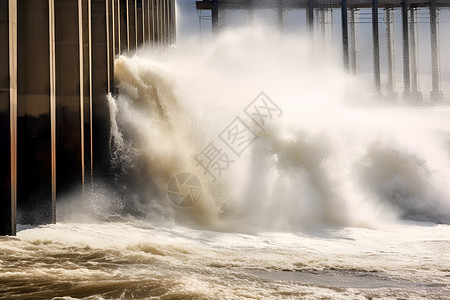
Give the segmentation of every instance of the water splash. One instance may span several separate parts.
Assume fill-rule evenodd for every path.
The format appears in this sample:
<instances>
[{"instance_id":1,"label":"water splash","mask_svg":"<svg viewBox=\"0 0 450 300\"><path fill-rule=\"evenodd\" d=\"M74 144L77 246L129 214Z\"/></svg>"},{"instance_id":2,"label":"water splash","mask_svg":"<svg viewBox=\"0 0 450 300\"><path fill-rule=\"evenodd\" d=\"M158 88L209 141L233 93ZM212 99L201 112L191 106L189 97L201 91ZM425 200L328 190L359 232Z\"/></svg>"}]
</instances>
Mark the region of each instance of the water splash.
<instances>
[{"instance_id":1,"label":"water splash","mask_svg":"<svg viewBox=\"0 0 450 300\"><path fill-rule=\"evenodd\" d=\"M319 60L309 60L311 49L307 39L250 28L226 32L205 48L184 47L165 56L146 50L138 51L136 55L119 57L116 61L116 77L120 93L115 101L110 99L110 107L118 113L110 119L119 129L112 132L119 145L128 144L136 154L130 167L128 188L133 210L152 218L168 219L219 230L296 230L325 223L352 226L375 226L402 218L449 223L450 209L450 190L446 184L450 179L450 127L447 108L423 109L380 106L380 99L371 98L365 84L346 74L330 57ZM194 157L228 125L262 89L286 112L281 119L272 122L266 131L258 131L258 138L215 183L196 163ZM200 178L204 189L201 201L191 209L178 209L167 200L167 182L179 172L189 172Z\"/></svg>"}]
</instances>

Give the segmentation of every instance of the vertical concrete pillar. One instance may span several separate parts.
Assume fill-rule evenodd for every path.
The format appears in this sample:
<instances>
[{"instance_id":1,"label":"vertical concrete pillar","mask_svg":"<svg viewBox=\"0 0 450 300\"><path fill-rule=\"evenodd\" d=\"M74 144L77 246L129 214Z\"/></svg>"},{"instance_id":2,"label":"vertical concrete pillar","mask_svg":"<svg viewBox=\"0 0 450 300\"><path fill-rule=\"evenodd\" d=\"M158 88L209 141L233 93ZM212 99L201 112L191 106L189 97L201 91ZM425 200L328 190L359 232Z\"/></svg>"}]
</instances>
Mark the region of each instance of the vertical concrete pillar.
<instances>
[{"instance_id":1,"label":"vertical concrete pillar","mask_svg":"<svg viewBox=\"0 0 450 300\"><path fill-rule=\"evenodd\" d=\"M175 1L171 0L166 0L167 19L166 25L167 27L167 46L170 46L172 43L173 38L172 35L173 35L172 28L172 18L173 2Z\"/></svg>"},{"instance_id":2,"label":"vertical concrete pillar","mask_svg":"<svg viewBox=\"0 0 450 300\"><path fill-rule=\"evenodd\" d=\"M167 40L166 42L169 47L172 43L172 32L171 28L172 16L171 17L172 9L172 2L174 2L170 0L166 0L166 6L167 14L166 12L167 18L166 24L167 28Z\"/></svg>"},{"instance_id":3,"label":"vertical concrete pillar","mask_svg":"<svg viewBox=\"0 0 450 300\"><path fill-rule=\"evenodd\" d=\"M150 38L151 42L151 45L156 45L156 39L157 31L155 19L156 17L156 0L149 0L150 2L150 6L151 10L150 14L151 14L150 26L151 26L150 32L151 36Z\"/></svg>"},{"instance_id":4,"label":"vertical concrete pillar","mask_svg":"<svg viewBox=\"0 0 450 300\"><path fill-rule=\"evenodd\" d=\"M147 18L147 9L146 0L142 0L142 42L144 45L147 41L146 36Z\"/></svg>"},{"instance_id":5,"label":"vertical concrete pillar","mask_svg":"<svg viewBox=\"0 0 450 300\"><path fill-rule=\"evenodd\" d=\"M278 26L277 26L279 31L281 32L283 31L284 23L284 18L283 5L281 1L278 1L277 8L278 22Z\"/></svg>"},{"instance_id":6,"label":"vertical concrete pillar","mask_svg":"<svg viewBox=\"0 0 450 300\"><path fill-rule=\"evenodd\" d=\"M168 34L167 27L167 0L162 0L161 3L161 10L162 16L161 21L162 29L161 27L162 37L162 45L165 46L167 45L167 32Z\"/></svg>"},{"instance_id":7,"label":"vertical concrete pillar","mask_svg":"<svg viewBox=\"0 0 450 300\"><path fill-rule=\"evenodd\" d=\"M376 91L377 93L381 93L380 73L380 69L379 38L378 15L378 0L372 0L372 27L373 49L373 64L374 76L374 80Z\"/></svg>"},{"instance_id":8,"label":"vertical concrete pillar","mask_svg":"<svg viewBox=\"0 0 450 300\"><path fill-rule=\"evenodd\" d=\"M443 96L443 91L440 90L440 83L439 60L438 37L438 27L436 5L436 0L431 0L430 7L430 26L431 48L431 56L432 78L432 87L431 96L432 100L440 100Z\"/></svg>"},{"instance_id":9,"label":"vertical concrete pillar","mask_svg":"<svg viewBox=\"0 0 450 300\"><path fill-rule=\"evenodd\" d=\"M17 175L16 162L17 112L17 12L17 5L16 0L0 1L0 104L0 235L16 235L16 193L17 189L16 182Z\"/></svg>"},{"instance_id":10,"label":"vertical concrete pillar","mask_svg":"<svg viewBox=\"0 0 450 300\"><path fill-rule=\"evenodd\" d=\"M411 6L410 11L410 37L411 37L410 41L411 75L411 90L412 96L414 100L421 100L422 96L419 90L419 84L417 54L417 45L416 40L417 42L416 31L416 15L417 9L415 6Z\"/></svg>"},{"instance_id":11,"label":"vertical concrete pillar","mask_svg":"<svg viewBox=\"0 0 450 300\"><path fill-rule=\"evenodd\" d=\"M351 8L350 11L350 20L349 24L350 28L350 71L354 74L356 74L357 64L356 40L356 32L357 12L358 10L355 8Z\"/></svg>"},{"instance_id":12,"label":"vertical concrete pillar","mask_svg":"<svg viewBox=\"0 0 450 300\"><path fill-rule=\"evenodd\" d=\"M152 0L146 0L147 2L147 19L148 23L147 26L148 44L151 45L153 41L153 28L152 24L153 16L153 11Z\"/></svg>"},{"instance_id":13,"label":"vertical concrete pillar","mask_svg":"<svg viewBox=\"0 0 450 300\"><path fill-rule=\"evenodd\" d=\"M111 25L114 19L114 16L111 4L110 3L111 0L106 0L106 27L107 45L108 65L107 69L108 73L108 88L107 92L111 94L114 90L114 63L115 59L114 52L114 45L113 41L114 33L112 25Z\"/></svg>"},{"instance_id":14,"label":"vertical concrete pillar","mask_svg":"<svg viewBox=\"0 0 450 300\"><path fill-rule=\"evenodd\" d=\"M142 4L142 0L136 0L135 2L136 8L135 12L136 24L136 47L139 47L143 42L143 15Z\"/></svg>"},{"instance_id":15,"label":"vertical concrete pillar","mask_svg":"<svg viewBox=\"0 0 450 300\"><path fill-rule=\"evenodd\" d=\"M50 111L51 133L51 185L52 207L52 222L55 223L56 221L56 185L57 181L56 164L56 62L55 55L56 57L55 38L56 35L55 30L55 7L54 0L49 0L49 51L50 73Z\"/></svg>"},{"instance_id":16,"label":"vertical concrete pillar","mask_svg":"<svg viewBox=\"0 0 450 300\"><path fill-rule=\"evenodd\" d=\"M162 35L162 4L161 6L162 0L157 0L155 1L156 7L156 11L155 22L157 29L157 45L160 46L162 45L163 36Z\"/></svg>"},{"instance_id":17,"label":"vertical concrete pillar","mask_svg":"<svg viewBox=\"0 0 450 300\"><path fill-rule=\"evenodd\" d=\"M308 0L308 3L306 11L307 15L307 24L310 35L313 36L314 32L314 0Z\"/></svg>"},{"instance_id":18,"label":"vertical concrete pillar","mask_svg":"<svg viewBox=\"0 0 450 300\"><path fill-rule=\"evenodd\" d=\"M171 6L171 21L169 25L170 26L171 34L171 44L174 44L176 41L176 1L174 0L170 0Z\"/></svg>"},{"instance_id":19,"label":"vertical concrete pillar","mask_svg":"<svg viewBox=\"0 0 450 300\"><path fill-rule=\"evenodd\" d=\"M163 46L167 46L168 40L168 17L167 0L162 0L162 30L163 42Z\"/></svg>"},{"instance_id":20,"label":"vertical concrete pillar","mask_svg":"<svg viewBox=\"0 0 450 300\"><path fill-rule=\"evenodd\" d=\"M247 11L249 24L253 25L254 21L254 5L253 0L248 0L247 3Z\"/></svg>"},{"instance_id":21,"label":"vertical concrete pillar","mask_svg":"<svg viewBox=\"0 0 450 300\"><path fill-rule=\"evenodd\" d=\"M54 109L54 92L53 45L51 37L53 36L53 1L47 0L23 0L17 2L17 156L17 190L18 222L24 224L43 224L55 222L55 189L56 177L55 144Z\"/></svg>"},{"instance_id":22,"label":"vertical concrete pillar","mask_svg":"<svg viewBox=\"0 0 450 300\"><path fill-rule=\"evenodd\" d=\"M347 71L349 68L349 61L348 40L348 27L347 6L347 0L342 0L341 3L341 18L342 36L343 54L344 66Z\"/></svg>"},{"instance_id":23,"label":"vertical concrete pillar","mask_svg":"<svg viewBox=\"0 0 450 300\"><path fill-rule=\"evenodd\" d=\"M161 31L162 29L161 20L162 16L161 11L161 0L155 0L155 6L156 12L155 17L156 35L156 45L160 46L161 45L162 37Z\"/></svg>"},{"instance_id":24,"label":"vertical concrete pillar","mask_svg":"<svg viewBox=\"0 0 450 300\"><path fill-rule=\"evenodd\" d=\"M219 31L219 1L217 0L212 0L212 30L214 34L217 34Z\"/></svg>"},{"instance_id":25,"label":"vertical concrete pillar","mask_svg":"<svg viewBox=\"0 0 450 300\"><path fill-rule=\"evenodd\" d=\"M402 0L402 23L403 45L403 66L404 88L404 97L409 97L410 93L410 71L409 44L408 21L408 5L407 0Z\"/></svg>"},{"instance_id":26,"label":"vertical concrete pillar","mask_svg":"<svg viewBox=\"0 0 450 300\"><path fill-rule=\"evenodd\" d=\"M84 183L84 120L84 92L85 84L83 40L83 0L72 1L62 0L55 0L55 48L56 78L56 105L57 151L56 155L57 177L57 197L81 188Z\"/></svg>"},{"instance_id":27,"label":"vertical concrete pillar","mask_svg":"<svg viewBox=\"0 0 450 300\"><path fill-rule=\"evenodd\" d=\"M325 50L325 43L326 45L325 38L325 28L324 9L321 7L316 10L316 17L318 25L318 30L320 34L319 37L319 41L318 46L320 50L324 52Z\"/></svg>"},{"instance_id":28,"label":"vertical concrete pillar","mask_svg":"<svg viewBox=\"0 0 450 300\"><path fill-rule=\"evenodd\" d=\"M386 29L387 51L387 58L388 78L388 82L387 89L388 95L393 96L394 94L394 78L393 74L394 72L393 49L393 30L392 28L393 24L392 13L392 9L387 7L386 9L385 7Z\"/></svg>"},{"instance_id":29,"label":"vertical concrete pillar","mask_svg":"<svg viewBox=\"0 0 450 300\"><path fill-rule=\"evenodd\" d=\"M93 182L93 178L94 174L93 169L93 138L92 97L92 34L92 2L88 0L87 7L88 7L86 16L87 24L86 32L84 36L88 38L83 41L87 44L88 52L83 56L88 58L88 65L87 63L88 74L86 75L88 79L88 84L85 88L85 92L87 101L85 99L85 122L84 126L85 134L85 153L88 153L89 163L86 167L89 171L89 181L92 186Z\"/></svg>"},{"instance_id":30,"label":"vertical concrete pillar","mask_svg":"<svg viewBox=\"0 0 450 300\"><path fill-rule=\"evenodd\" d=\"M151 44L151 45L155 45L156 37L156 25L155 21L156 13L156 0L149 0L150 7L151 11L150 13L151 15L150 25L151 27L150 32L151 38L150 36Z\"/></svg>"},{"instance_id":31,"label":"vertical concrete pillar","mask_svg":"<svg viewBox=\"0 0 450 300\"><path fill-rule=\"evenodd\" d=\"M138 29L139 31L139 27L138 22L139 24L138 15L138 8L137 4L139 0L134 0L134 24L135 42L135 49L138 48L139 44L138 40L139 36Z\"/></svg>"},{"instance_id":32,"label":"vertical concrete pillar","mask_svg":"<svg viewBox=\"0 0 450 300\"><path fill-rule=\"evenodd\" d=\"M160 0L154 0L154 11L155 9L154 16L155 35L155 45L160 45L161 35L161 31L160 33L161 27L160 19L161 21L160 14Z\"/></svg>"},{"instance_id":33,"label":"vertical concrete pillar","mask_svg":"<svg viewBox=\"0 0 450 300\"><path fill-rule=\"evenodd\" d=\"M92 39L91 34L90 12L91 0L82 0L81 6L79 6L80 13L79 14L79 22L81 22L81 33L79 36L79 45L81 53L80 60L80 72L82 75L81 79L82 85L80 97L81 98L80 107L81 128L82 154L83 167L82 174L82 186L85 183L90 184L92 181L92 159L91 155L92 147L91 143L92 139L90 111L91 101L90 84L91 78L90 65L92 60L90 40Z\"/></svg>"},{"instance_id":34,"label":"vertical concrete pillar","mask_svg":"<svg viewBox=\"0 0 450 300\"><path fill-rule=\"evenodd\" d=\"M112 92L114 88L113 84L114 64L113 46L111 37L113 34L111 26L109 25L112 18L112 10L108 0L98 0L92 3L92 66L92 120L93 152L93 169L94 177L107 178L110 176L109 172L110 168L109 151L109 138L108 133L110 132L109 119L109 110L106 99L106 94Z\"/></svg>"},{"instance_id":35,"label":"vertical concrete pillar","mask_svg":"<svg viewBox=\"0 0 450 300\"><path fill-rule=\"evenodd\" d=\"M128 0L128 35L129 51L136 49L137 43L136 22L136 1L138 0Z\"/></svg>"},{"instance_id":36,"label":"vertical concrete pillar","mask_svg":"<svg viewBox=\"0 0 450 300\"><path fill-rule=\"evenodd\" d=\"M118 29L120 37L119 40L119 53L123 53L125 51L129 51L128 46L129 45L128 40L128 33L129 35L128 27L129 29L128 22L128 0L118 0L118 15L119 13L118 22Z\"/></svg>"},{"instance_id":37,"label":"vertical concrete pillar","mask_svg":"<svg viewBox=\"0 0 450 300\"><path fill-rule=\"evenodd\" d=\"M114 56L120 54L120 25L120 21L119 6L120 1L118 0L112 0L112 21L113 43L114 47L113 48L114 52Z\"/></svg>"}]
</instances>

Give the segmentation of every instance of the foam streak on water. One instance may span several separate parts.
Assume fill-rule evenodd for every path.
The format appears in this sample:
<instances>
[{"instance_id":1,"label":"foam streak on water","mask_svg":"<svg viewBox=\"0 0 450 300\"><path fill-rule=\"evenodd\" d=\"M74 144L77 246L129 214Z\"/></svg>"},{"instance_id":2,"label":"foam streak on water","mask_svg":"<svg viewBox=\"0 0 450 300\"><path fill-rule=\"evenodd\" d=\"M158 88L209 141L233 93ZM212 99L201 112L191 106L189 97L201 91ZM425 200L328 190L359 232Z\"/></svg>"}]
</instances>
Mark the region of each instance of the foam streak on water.
<instances>
[{"instance_id":1,"label":"foam streak on water","mask_svg":"<svg viewBox=\"0 0 450 300\"><path fill-rule=\"evenodd\" d=\"M90 299L147 298L151 296L166 298L202 298L215 299L252 297L261 298L308 298L329 297L334 299L376 297L388 297L438 298L448 294L450 267L448 225L415 224L411 223L380 230L349 228L323 227L313 232L297 233L278 233L262 232L254 235L193 230L182 227L159 227L136 221L125 223L83 224L60 224L19 231L18 238L2 238L0 245L2 271L0 275L1 297L8 299L50 299L55 296Z\"/></svg>"}]
</instances>

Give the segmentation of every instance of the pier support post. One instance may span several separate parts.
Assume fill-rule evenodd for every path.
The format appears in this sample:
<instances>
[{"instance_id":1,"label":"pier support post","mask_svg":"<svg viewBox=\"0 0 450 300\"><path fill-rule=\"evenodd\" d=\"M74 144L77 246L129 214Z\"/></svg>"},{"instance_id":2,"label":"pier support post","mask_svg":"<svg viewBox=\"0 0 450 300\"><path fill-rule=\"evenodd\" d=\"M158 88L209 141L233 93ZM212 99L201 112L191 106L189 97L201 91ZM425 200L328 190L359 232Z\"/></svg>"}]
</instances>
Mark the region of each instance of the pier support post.
<instances>
[{"instance_id":1,"label":"pier support post","mask_svg":"<svg viewBox=\"0 0 450 300\"><path fill-rule=\"evenodd\" d=\"M410 6L410 43L411 49L410 47L411 57L410 55L411 61L411 94L414 101L420 101L422 98L421 92L419 90L419 84L417 55L416 30L416 18L417 8L414 6Z\"/></svg>"},{"instance_id":2,"label":"pier support post","mask_svg":"<svg viewBox=\"0 0 450 300\"><path fill-rule=\"evenodd\" d=\"M150 14L151 18L150 23L151 28L150 31L150 36L151 44L153 47L156 43L157 35L156 20L155 22L156 16L156 6L155 1L157 0L149 0L150 2Z\"/></svg>"},{"instance_id":3,"label":"pier support post","mask_svg":"<svg viewBox=\"0 0 450 300\"><path fill-rule=\"evenodd\" d=\"M161 9L162 9L161 4L161 0L155 0L155 16L156 36L156 45L161 46L163 37L162 36L162 26L161 22L162 18L162 14Z\"/></svg>"},{"instance_id":4,"label":"pier support post","mask_svg":"<svg viewBox=\"0 0 450 300\"><path fill-rule=\"evenodd\" d=\"M348 27L347 6L347 0L342 0L341 4L341 18L342 34L343 54L344 66L347 71L349 68L349 61L348 40Z\"/></svg>"},{"instance_id":5,"label":"pier support post","mask_svg":"<svg viewBox=\"0 0 450 300\"><path fill-rule=\"evenodd\" d=\"M142 1L144 0L136 0L135 3L135 10L136 30L136 48L138 48L143 42L143 18Z\"/></svg>"},{"instance_id":6,"label":"pier support post","mask_svg":"<svg viewBox=\"0 0 450 300\"><path fill-rule=\"evenodd\" d=\"M120 0L112 0L113 8L112 6L113 18L113 33L114 43L113 41L114 49L114 56L120 54L121 52L121 39L120 35L121 25L122 25L120 21Z\"/></svg>"},{"instance_id":7,"label":"pier support post","mask_svg":"<svg viewBox=\"0 0 450 300\"><path fill-rule=\"evenodd\" d=\"M142 43L145 44L146 44L147 40L146 36L147 20L147 7L146 0L141 0L142 2L142 8L141 12L142 16Z\"/></svg>"},{"instance_id":8,"label":"pier support post","mask_svg":"<svg viewBox=\"0 0 450 300\"><path fill-rule=\"evenodd\" d=\"M120 54L126 51L129 51L129 23L128 4L128 0L118 0L118 31L120 36L119 39L119 52Z\"/></svg>"},{"instance_id":9,"label":"pier support post","mask_svg":"<svg viewBox=\"0 0 450 300\"><path fill-rule=\"evenodd\" d=\"M136 0L20 0L0 1L0 235L14 235L16 231L16 220L23 224L48 224L56 221L56 198L68 193L82 190L85 183L92 182L93 172L98 177L109 178L110 162L108 154L109 110L105 95L114 91L114 55L136 44L136 17L138 13ZM154 10L157 1L160 5L162 0L138 0L149 11L146 18L142 9L141 39L148 35L149 39L155 38L157 34L150 35L150 29L154 30L157 22L159 27L158 37L163 41L163 32L169 40L175 39L174 1L167 1L164 6L159 5L159 14ZM142 21L150 17L153 23ZM135 28L130 28L130 18Z\"/></svg>"},{"instance_id":10,"label":"pier support post","mask_svg":"<svg viewBox=\"0 0 450 300\"><path fill-rule=\"evenodd\" d=\"M356 15L358 10L356 8L352 8L351 10L350 8L350 24L349 22L350 28L350 71L354 74L356 74L357 68L357 61L356 40L356 21L357 15Z\"/></svg>"},{"instance_id":11,"label":"pier support post","mask_svg":"<svg viewBox=\"0 0 450 300\"><path fill-rule=\"evenodd\" d=\"M92 98L91 102L92 118L92 151L93 169L94 177L107 178L110 176L109 172L110 164L108 152L109 146L109 137L106 133L110 132L109 121L109 108L106 100L105 95L114 91L114 86L113 82L114 76L114 60L112 40L112 29L110 25L110 20L112 13L111 8L108 4L108 0L97 0L92 6L92 57L93 57L91 69L92 69L92 79L91 83L92 87Z\"/></svg>"},{"instance_id":12,"label":"pier support post","mask_svg":"<svg viewBox=\"0 0 450 300\"><path fill-rule=\"evenodd\" d=\"M57 196L59 197L75 190L80 191L84 183L85 160L84 129L85 97L89 97L88 84L90 79L86 77L84 60L85 56L83 44L86 33L83 29L83 0L69 2L60 0L55 0L55 33L56 101L57 152L56 156L57 176Z\"/></svg>"},{"instance_id":13,"label":"pier support post","mask_svg":"<svg viewBox=\"0 0 450 300\"><path fill-rule=\"evenodd\" d=\"M279 3L278 1L277 8L278 24L277 29L281 32L283 31L284 23L284 14L283 7L281 1Z\"/></svg>"},{"instance_id":14,"label":"pier support post","mask_svg":"<svg viewBox=\"0 0 450 300\"><path fill-rule=\"evenodd\" d=\"M128 35L128 51L132 51L137 48L136 47L136 40L137 36L136 29L136 9L135 11L136 5L136 1L138 0L127 0L127 15Z\"/></svg>"},{"instance_id":15,"label":"pier support post","mask_svg":"<svg viewBox=\"0 0 450 300\"><path fill-rule=\"evenodd\" d=\"M147 2L147 19L148 17L147 32L148 42L149 46L153 44L154 38L153 29L154 31L153 20L154 16L153 15L153 3L152 5L153 0L146 0Z\"/></svg>"},{"instance_id":16,"label":"pier support post","mask_svg":"<svg viewBox=\"0 0 450 300\"><path fill-rule=\"evenodd\" d=\"M23 0L17 2L17 158L17 191L18 223L25 224L46 224L55 222L56 172L57 164L56 160L55 93L55 50L53 42L54 32L54 0ZM75 28L79 28L77 23Z\"/></svg>"},{"instance_id":17,"label":"pier support post","mask_svg":"<svg viewBox=\"0 0 450 300\"><path fill-rule=\"evenodd\" d=\"M169 31L167 25L168 27L168 19L169 15L168 14L169 10L168 9L167 0L163 0L162 4L163 10L163 17L162 21L163 27L163 45L166 46L167 46L168 42L168 37Z\"/></svg>"},{"instance_id":18,"label":"pier support post","mask_svg":"<svg viewBox=\"0 0 450 300\"><path fill-rule=\"evenodd\" d=\"M410 95L411 88L410 81L410 63L409 50L408 15L408 5L407 0L402 0L402 23L403 45L403 72L404 86L404 90L403 97L407 99Z\"/></svg>"},{"instance_id":19,"label":"pier support post","mask_svg":"<svg viewBox=\"0 0 450 300\"><path fill-rule=\"evenodd\" d=\"M176 15L176 4L175 0L169 0L169 17L168 30L170 31L169 44L171 45L175 43L176 39L176 25L175 21Z\"/></svg>"},{"instance_id":20,"label":"pier support post","mask_svg":"<svg viewBox=\"0 0 450 300\"><path fill-rule=\"evenodd\" d=\"M438 37L437 13L436 4L436 0L431 0L430 7L430 18L431 52L431 56L432 78L432 83L431 100L440 100L443 96L443 91L440 91L440 83L439 64L439 60Z\"/></svg>"},{"instance_id":21,"label":"pier support post","mask_svg":"<svg viewBox=\"0 0 450 300\"><path fill-rule=\"evenodd\" d=\"M17 172L16 165L17 111L17 8L17 4L16 0L0 1L0 104L0 235L16 235L16 194L17 188L16 184Z\"/></svg>"},{"instance_id":22,"label":"pier support post","mask_svg":"<svg viewBox=\"0 0 450 300\"><path fill-rule=\"evenodd\" d=\"M378 15L378 0L373 0L372 3L372 26L373 48L373 64L374 76L374 80L376 91L379 95L381 93L380 74L380 59L379 38Z\"/></svg>"},{"instance_id":23,"label":"pier support post","mask_svg":"<svg viewBox=\"0 0 450 300\"><path fill-rule=\"evenodd\" d=\"M307 11L307 22L308 30L311 36L312 37L313 37L314 31L314 0L308 0Z\"/></svg>"},{"instance_id":24,"label":"pier support post","mask_svg":"<svg viewBox=\"0 0 450 300\"><path fill-rule=\"evenodd\" d=\"M389 96L393 97L394 95L394 75L393 77L394 71L393 50L393 46L392 17L392 9L387 7L386 9L385 7L386 29L387 51L387 63L388 79L387 92Z\"/></svg>"},{"instance_id":25,"label":"pier support post","mask_svg":"<svg viewBox=\"0 0 450 300\"><path fill-rule=\"evenodd\" d=\"M217 34L219 31L219 1L217 0L212 0L212 28L213 34Z\"/></svg>"}]
</instances>

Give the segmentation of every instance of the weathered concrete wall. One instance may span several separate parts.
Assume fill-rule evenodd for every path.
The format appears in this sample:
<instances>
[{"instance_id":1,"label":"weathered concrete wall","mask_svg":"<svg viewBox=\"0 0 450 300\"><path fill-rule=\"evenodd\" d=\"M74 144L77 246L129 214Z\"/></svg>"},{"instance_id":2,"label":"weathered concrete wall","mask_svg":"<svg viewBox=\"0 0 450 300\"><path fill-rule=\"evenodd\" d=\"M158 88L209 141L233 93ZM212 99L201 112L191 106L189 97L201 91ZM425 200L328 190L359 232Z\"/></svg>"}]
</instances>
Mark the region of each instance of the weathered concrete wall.
<instances>
[{"instance_id":1,"label":"weathered concrete wall","mask_svg":"<svg viewBox=\"0 0 450 300\"><path fill-rule=\"evenodd\" d=\"M105 95L114 92L114 56L135 49L142 44L165 46L174 42L175 24L175 0L0 0L0 235L14 235L16 225L16 206L18 210L18 222L26 224L42 224L55 222L55 200L70 192L81 192L84 186L91 183L93 178L106 178L110 169L108 152L109 134L109 111Z\"/></svg>"},{"instance_id":2,"label":"weathered concrete wall","mask_svg":"<svg viewBox=\"0 0 450 300\"><path fill-rule=\"evenodd\" d=\"M0 235L11 235L15 234L16 228L16 194L17 188L16 184L17 170L16 160L17 102L17 38L17 16L16 1L0 1Z\"/></svg>"}]
</instances>

